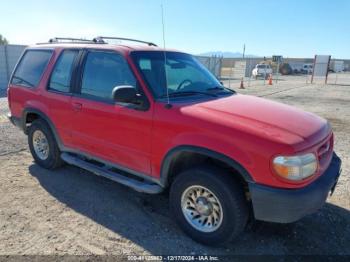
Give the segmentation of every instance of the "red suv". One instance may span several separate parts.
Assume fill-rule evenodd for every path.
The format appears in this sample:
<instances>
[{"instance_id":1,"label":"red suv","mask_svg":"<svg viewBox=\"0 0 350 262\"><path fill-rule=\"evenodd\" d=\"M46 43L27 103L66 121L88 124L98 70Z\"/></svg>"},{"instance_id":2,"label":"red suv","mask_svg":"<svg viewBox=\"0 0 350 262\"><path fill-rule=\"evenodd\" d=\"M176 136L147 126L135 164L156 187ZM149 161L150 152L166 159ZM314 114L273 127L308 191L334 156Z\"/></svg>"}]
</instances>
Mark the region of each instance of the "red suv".
<instances>
[{"instance_id":1,"label":"red suv","mask_svg":"<svg viewBox=\"0 0 350 262\"><path fill-rule=\"evenodd\" d=\"M227 241L242 232L250 216L260 220L283 223L293 222L310 213L314 212L324 204L329 192L333 191L340 173L341 161L333 151L333 133L327 121L319 117L292 107L252 96L242 95L224 87L210 72L191 55L180 52L161 49L151 43L136 46L106 43L105 38L100 37L90 41L70 42L57 38L48 43L27 48L16 66L8 88L8 99L10 110L10 120L27 134L30 150L37 164L48 169L54 169L66 162L123 184L141 192L156 194L170 188L170 210L181 228L196 241L212 245Z\"/></svg>"}]
</instances>

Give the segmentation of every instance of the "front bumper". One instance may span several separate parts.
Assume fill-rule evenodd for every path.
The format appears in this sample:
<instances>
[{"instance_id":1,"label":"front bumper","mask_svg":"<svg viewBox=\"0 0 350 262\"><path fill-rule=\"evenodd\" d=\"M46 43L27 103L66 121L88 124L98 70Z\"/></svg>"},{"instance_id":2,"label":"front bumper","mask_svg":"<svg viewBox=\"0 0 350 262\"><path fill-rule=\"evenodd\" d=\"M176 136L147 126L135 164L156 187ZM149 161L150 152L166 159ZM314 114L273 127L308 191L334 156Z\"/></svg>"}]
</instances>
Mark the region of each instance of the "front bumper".
<instances>
[{"instance_id":1,"label":"front bumper","mask_svg":"<svg viewBox=\"0 0 350 262\"><path fill-rule=\"evenodd\" d=\"M322 207L325 202L330 191L333 192L339 177L341 170L341 159L334 153L331 163L327 170L315 181L303 188L299 189L279 189L252 183L249 184L249 189L251 194L254 216L258 220L281 223L290 223L298 220L304 216L313 213Z\"/></svg>"}]
</instances>

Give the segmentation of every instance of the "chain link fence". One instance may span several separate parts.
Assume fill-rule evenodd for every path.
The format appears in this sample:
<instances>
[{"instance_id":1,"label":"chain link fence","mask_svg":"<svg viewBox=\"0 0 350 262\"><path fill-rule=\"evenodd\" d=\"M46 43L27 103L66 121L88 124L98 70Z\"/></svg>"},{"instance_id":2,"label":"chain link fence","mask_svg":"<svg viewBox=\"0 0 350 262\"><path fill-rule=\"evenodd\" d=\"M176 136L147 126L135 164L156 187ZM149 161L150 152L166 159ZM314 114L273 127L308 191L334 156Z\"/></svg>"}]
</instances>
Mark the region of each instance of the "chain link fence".
<instances>
[{"instance_id":1,"label":"chain link fence","mask_svg":"<svg viewBox=\"0 0 350 262\"><path fill-rule=\"evenodd\" d=\"M223 58L222 56L213 56L209 57L201 56L196 56L197 59L217 77L220 77L221 73Z\"/></svg>"},{"instance_id":2,"label":"chain link fence","mask_svg":"<svg viewBox=\"0 0 350 262\"><path fill-rule=\"evenodd\" d=\"M350 86L350 71L347 71L343 72L329 73L327 81L327 84L332 85Z\"/></svg>"},{"instance_id":3,"label":"chain link fence","mask_svg":"<svg viewBox=\"0 0 350 262\"><path fill-rule=\"evenodd\" d=\"M197 57L209 70L229 88L238 88L242 86L247 87L254 86L283 85L287 84L293 86L297 86L314 83L326 83L325 73L323 77L313 76L315 64L315 58L285 58L282 62L278 63L272 61L272 57L258 57L236 58L227 58L214 56L212 57ZM327 84L336 85L350 85L350 60L341 60L342 67L338 65L337 69L332 66L333 59L328 66L328 75ZM269 65L270 69L266 69L261 76L256 77L253 75L253 71L256 66L262 64ZM316 65L317 69L320 66ZM271 74L271 81L270 78L270 72Z\"/></svg>"}]
</instances>

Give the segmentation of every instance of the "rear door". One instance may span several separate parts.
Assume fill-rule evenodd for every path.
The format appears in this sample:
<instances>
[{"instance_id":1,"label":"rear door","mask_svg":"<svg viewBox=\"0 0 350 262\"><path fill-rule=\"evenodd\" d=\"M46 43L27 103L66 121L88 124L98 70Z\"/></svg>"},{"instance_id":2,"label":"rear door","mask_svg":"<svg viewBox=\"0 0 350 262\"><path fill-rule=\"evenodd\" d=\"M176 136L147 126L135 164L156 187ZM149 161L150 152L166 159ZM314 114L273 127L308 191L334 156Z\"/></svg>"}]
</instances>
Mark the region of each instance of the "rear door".
<instances>
[{"instance_id":1,"label":"rear door","mask_svg":"<svg viewBox=\"0 0 350 262\"><path fill-rule=\"evenodd\" d=\"M125 85L131 85L138 88L139 85L128 64L124 57L116 52L96 50L88 50L85 55L81 75L81 81L79 89L72 99L72 106L74 113L74 118L72 128L72 136L74 143L74 147L79 149L84 153L115 164L122 168L146 174L150 174L151 130L152 126L152 109L142 110L133 109L132 107L115 103L112 98L112 91L116 86Z\"/></svg>"},{"instance_id":2,"label":"rear door","mask_svg":"<svg viewBox=\"0 0 350 262\"><path fill-rule=\"evenodd\" d=\"M79 49L73 49L71 50L63 50L60 54L54 66L47 87L47 92L44 94L46 103L49 105L50 118L54 124L65 146L70 146L71 144L72 113L71 101L73 82L72 76L78 61L79 53Z\"/></svg>"}]
</instances>

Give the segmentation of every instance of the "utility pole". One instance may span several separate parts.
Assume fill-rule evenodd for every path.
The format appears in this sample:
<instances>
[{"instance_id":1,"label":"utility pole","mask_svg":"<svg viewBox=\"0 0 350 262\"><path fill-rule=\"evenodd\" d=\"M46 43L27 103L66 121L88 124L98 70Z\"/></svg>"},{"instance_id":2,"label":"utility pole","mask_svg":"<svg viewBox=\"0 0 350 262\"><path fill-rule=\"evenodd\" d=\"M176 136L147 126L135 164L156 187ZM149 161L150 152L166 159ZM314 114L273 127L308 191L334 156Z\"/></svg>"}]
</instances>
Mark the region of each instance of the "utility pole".
<instances>
[{"instance_id":1,"label":"utility pole","mask_svg":"<svg viewBox=\"0 0 350 262\"><path fill-rule=\"evenodd\" d=\"M243 60L245 59L245 52L246 46L244 42L243 49ZM244 80L246 73L245 75L246 71L246 66L245 68L244 73L242 79L242 84L243 82L243 78ZM243 61L241 61L243 62L245 61ZM246 63L244 64L246 65Z\"/></svg>"}]
</instances>

